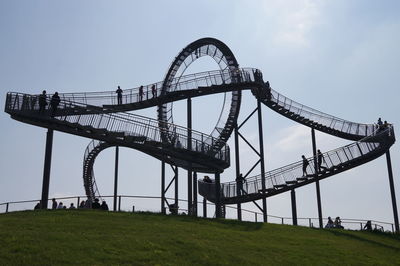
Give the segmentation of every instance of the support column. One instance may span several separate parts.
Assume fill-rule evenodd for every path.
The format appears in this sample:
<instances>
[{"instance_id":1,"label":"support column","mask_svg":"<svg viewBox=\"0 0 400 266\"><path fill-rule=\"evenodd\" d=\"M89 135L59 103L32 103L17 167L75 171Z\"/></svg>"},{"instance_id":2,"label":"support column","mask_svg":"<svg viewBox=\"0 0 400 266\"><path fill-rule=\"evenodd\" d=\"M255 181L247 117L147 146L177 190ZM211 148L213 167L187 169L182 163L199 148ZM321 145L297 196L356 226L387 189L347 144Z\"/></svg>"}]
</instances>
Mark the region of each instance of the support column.
<instances>
[{"instance_id":1,"label":"support column","mask_svg":"<svg viewBox=\"0 0 400 266\"><path fill-rule=\"evenodd\" d=\"M236 175L236 179L237 181L240 174L240 163L239 144L238 127L236 123L234 134L235 148L235 159ZM242 219L242 216L241 203L238 203L237 206L237 216L239 221L243 220ZM236 192L238 196L241 195L241 192L236 182Z\"/></svg>"},{"instance_id":2,"label":"support column","mask_svg":"<svg viewBox=\"0 0 400 266\"><path fill-rule=\"evenodd\" d=\"M42 187L41 208L43 209L47 209L48 203L49 187L50 179L51 161L52 155L53 135L53 129L48 129L46 137L46 141L45 156L44 161L43 180Z\"/></svg>"},{"instance_id":3,"label":"support column","mask_svg":"<svg viewBox=\"0 0 400 266\"><path fill-rule=\"evenodd\" d=\"M177 209L177 213L179 208L179 207L178 188L178 176L179 172L178 171L179 169L176 165L174 170L175 178L175 183L174 194L175 192L174 199L174 203Z\"/></svg>"},{"instance_id":4,"label":"support column","mask_svg":"<svg viewBox=\"0 0 400 266\"><path fill-rule=\"evenodd\" d=\"M164 159L161 163L161 212L162 214L166 214L165 201L165 164Z\"/></svg>"},{"instance_id":5,"label":"support column","mask_svg":"<svg viewBox=\"0 0 400 266\"><path fill-rule=\"evenodd\" d=\"M216 218L220 218L222 217L221 208L221 197L220 180L220 173L215 173L215 190L216 197L215 204Z\"/></svg>"},{"instance_id":6,"label":"support column","mask_svg":"<svg viewBox=\"0 0 400 266\"><path fill-rule=\"evenodd\" d=\"M262 118L262 114L261 103L259 99L257 99L258 118L259 136L259 141L260 149L259 147L260 157L261 178L262 184L262 189L264 193L266 191L265 176L264 155L263 135ZM266 197L262 198L263 210L263 221L267 223L267 208Z\"/></svg>"},{"instance_id":7,"label":"support column","mask_svg":"<svg viewBox=\"0 0 400 266\"><path fill-rule=\"evenodd\" d=\"M317 156L316 142L315 137L315 131L312 127L311 131L312 139L312 145L314 160L314 166L316 185L317 200L318 212L319 224L319 228L323 228L322 212L321 197L320 192L320 188L318 174Z\"/></svg>"},{"instance_id":8,"label":"support column","mask_svg":"<svg viewBox=\"0 0 400 266\"><path fill-rule=\"evenodd\" d=\"M400 233L397 206L396 200L394 183L392 169L390 152L389 149L386 153L387 165L388 170L389 182L391 194L392 204L394 219L395 229L396 233Z\"/></svg>"},{"instance_id":9,"label":"support column","mask_svg":"<svg viewBox=\"0 0 400 266\"><path fill-rule=\"evenodd\" d=\"M296 200L296 196L295 191L293 188L291 191L291 199L292 211L292 215L293 225L298 225L297 220L297 213Z\"/></svg>"},{"instance_id":10,"label":"support column","mask_svg":"<svg viewBox=\"0 0 400 266\"><path fill-rule=\"evenodd\" d=\"M187 98L187 127L188 131L187 142L187 146L188 150L191 150L192 148L192 103L191 98ZM192 215L193 212L192 207L193 209L192 202L192 197L193 193L192 188L192 173L190 165L189 167L187 179L188 186L188 190L187 195L188 193L188 215Z\"/></svg>"},{"instance_id":11,"label":"support column","mask_svg":"<svg viewBox=\"0 0 400 266\"><path fill-rule=\"evenodd\" d=\"M206 198L203 198L203 217L206 218L207 218L207 202Z\"/></svg>"},{"instance_id":12,"label":"support column","mask_svg":"<svg viewBox=\"0 0 400 266\"><path fill-rule=\"evenodd\" d=\"M118 171L119 153L119 146L116 146L115 153L115 169L114 186L114 193L113 206L113 210L116 211L117 211L117 197L118 179Z\"/></svg>"},{"instance_id":13,"label":"support column","mask_svg":"<svg viewBox=\"0 0 400 266\"><path fill-rule=\"evenodd\" d=\"M193 215L196 216L198 215L197 204L198 204L197 191L197 172L193 172Z\"/></svg>"}]
</instances>

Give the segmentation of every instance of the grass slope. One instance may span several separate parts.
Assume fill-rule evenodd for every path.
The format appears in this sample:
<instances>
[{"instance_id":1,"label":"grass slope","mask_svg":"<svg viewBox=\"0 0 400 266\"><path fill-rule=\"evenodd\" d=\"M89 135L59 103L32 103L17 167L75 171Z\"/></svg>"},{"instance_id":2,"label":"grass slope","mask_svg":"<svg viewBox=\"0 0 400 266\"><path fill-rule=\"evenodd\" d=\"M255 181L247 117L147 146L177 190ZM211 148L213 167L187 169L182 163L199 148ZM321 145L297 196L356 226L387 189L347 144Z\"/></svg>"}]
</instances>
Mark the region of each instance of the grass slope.
<instances>
[{"instance_id":1,"label":"grass slope","mask_svg":"<svg viewBox=\"0 0 400 266\"><path fill-rule=\"evenodd\" d=\"M168 216L146 213L116 213L97 211L78 211L60 210L58 211L39 211L17 212L0 215L0 265L55 265L62 264L85 265L114 265L118 264L141 265L231 265L304 264L311 265L354 264L400 264L400 237L381 233L347 231L341 230L322 230L282 225L242 222L226 220L213 220L182 216Z\"/></svg>"}]
</instances>

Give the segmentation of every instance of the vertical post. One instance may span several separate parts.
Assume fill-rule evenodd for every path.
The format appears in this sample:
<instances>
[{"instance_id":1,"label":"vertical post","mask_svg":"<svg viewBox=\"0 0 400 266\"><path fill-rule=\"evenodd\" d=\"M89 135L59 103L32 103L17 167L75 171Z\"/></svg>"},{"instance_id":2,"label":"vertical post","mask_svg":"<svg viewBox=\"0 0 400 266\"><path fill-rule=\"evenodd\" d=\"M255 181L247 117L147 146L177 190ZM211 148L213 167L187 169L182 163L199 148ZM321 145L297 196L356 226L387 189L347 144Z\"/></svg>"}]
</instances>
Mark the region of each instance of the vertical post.
<instances>
[{"instance_id":1,"label":"vertical post","mask_svg":"<svg viewBox=\"0 0 400 266\"><path fill-rule=\"evenodd\" d=\"M187 142L187 146L188 150L192 150L192 103L191 98L187 98L187 127L188 131ZM192 194L193 196L192 187L192 173L190 165L189 167L187 179L188 187L188 193L187 191L188 197L188 215L192 215L192 207L193 209L192 202Z\"/></svg>"},{"instance_id":2,"label":"vertical post","mask_svg":"<svg viewBox=\"0 0 400 266\"><path fill-rule=\"evenodd\" d=\"M395 193L395 189L394 185L392 169L390 152L389 149L386 153L387 164L389 180L390 189L391 193L392 205L394 218L394 222L396 233L400 233L399 225L399 221L398 216L396 198Z\"/></svg>"},{"instance_id":3,"label":"vertical post","mask_svg":"<svg viewBox=\"0 0 400 266\"><path fill-rule=\"evenodd\" d=\"M162 160L161 165L161 212L162 214L166 214L165 201L165 162L166 161Z\"/></svg>"},{"instance_id":4,"label":"vertical post","mask_svg":"<svg viewBox=\"0 0 400 266\"><path fill-rule=\"evenodd\" d=\"M297 215L296 198L295 191L293 188L291 191L291 197L292 213L292 217L293 225L298 225L297 220Z\"/></svg>"},{"instance_id":5,"label":"vertical post","mask_svg":"<svg viewBox=\"0 0 400 266\"><path fill-rule=\"evenodd\" d=\"M48 129L46 137L46 141L45 156L44 163L43 180L42 187L41 208L43 209L47 209L48 203L49 187L50 179L51 161L52 155L53 135L53 129Z\"/></svg>"},{"instance_id":6,"label":"vertical post","mask_svg":"<svg viewBox=\"0 0 400 266\"><path fill-rule=\"evenodd\" d=\"M218 173L215 173L215 192L216 198L215 202L216 214L216 218L221 218L222 215L221 210L221 197L220 180L220 173L216 172Z\"/></svg>"},{"instance_id":7,"label":"vertical post","mask_svg":"<svg viewBox=\"0 0 400 266\"><path fill-rule=\"evenodd\" d=\"M119 146L116 146L115 153L115 168L114 185L114 195L113 210L116 211L117 211L117 196L118 178L118 170L119 152Z\"/></svg>"},{"instance_id":8,"label":"vertical post","mask_svg":"<svg viewBox=\"0 0 400 266\"><path fill-rule=\"evenodd\" d=\"M78 209L80 205L80 197L78 197L77 200L77 204L76 208Z\"/></svg>"},{"instance_id":9,"label":"vertical post","mask_svg":"<svg viewBox=\"0 0 400 266\"><path fill-rule=\"evenodd\" d=\"M236 179L237 181L240 174L240 161L239 148L238 127L236 123L234 134L235 148L235 159L236 175ZM242 219L242 216L241 203L238 203L237 206L237 216L239 221L243 220ZM241 192L239 187L236 183L236 190L237 196L241 196Z\"/></svg>"},{"instance_id":10,"label":"vertical post","mask_svg":"<svg viewBox=\"0 0 400 266\"><path fill-rule=\"evenodd\" d=\"M316 148L315 131L312 127L311 131L312 139L312 145L314 160L314 167L316 184L317 202L318 208L319 228L323 228L322 213L321 198L320 194L320 190L318 174L317 156Z\"/></svg>"},{"instance_id":11,"label":"vertical post","mask_svg":"<svg viewBox=\"0 0 400 266\"><path fill-rule=\"evenodd\" d=\"M118 205L118 211L121 211L121 196L118 196L119 200Z\"/></svg>"},{"instance_id":12,"label":"vertical post","mask_svg":"<svg viewBox=\"0 0 400 266\"><path fill-rule=\"evenodd\" d=\"M174 198L175 198L174 201L175 206L177 209L177 213L179 208L179 207L178 203L179 205L178 192L178 168L176 165L174 169L175 178L175 182L174 195L175 193Z\"/></svg>"},{"instance_id":13,"label":"vertical post","mask_svg":"<svg viewBox=\"0 0 400 266\"><path fill-rule=\"evenodd\" d=\"M203 198L203 217L206 218L207 218L207 202L206 198Z\"/></svg>"},{"instance_id":14,"label":"vertical post","mask_svg":"<svg viewBox=\"0 0 400 266\"><path fill-rule=\"evenodd\" d=\"M197 206L198 202L197 195L197 172L193 172L193 215L196 216L198 215Z\"/></svg>"},{"instance_id":15,"label":"vertical post","mask_svg":"<svg viewBox=\"0 0 400 266\"><path fill-rule=\"evenodd\" d=\"M262 112L260 99L257 99L258 118L259 136L259 142L260 162L261 174L262 188L263 192L266 191L265 176L264 155L263 135L262 118ZM262 198L263 208L263 221L267 223L267 207L266 198L264 197Z\"/></svg>"},{"instance_id":16,"label":"vertical post","mask_svg":"<svg viewBox=\"0 0 400 266\"><path fill-rule=\"evenodd\" d=\"M9 207L9 202L7 202L6 205L6 213L8 213Z\"/></svg>"}]
</instances>

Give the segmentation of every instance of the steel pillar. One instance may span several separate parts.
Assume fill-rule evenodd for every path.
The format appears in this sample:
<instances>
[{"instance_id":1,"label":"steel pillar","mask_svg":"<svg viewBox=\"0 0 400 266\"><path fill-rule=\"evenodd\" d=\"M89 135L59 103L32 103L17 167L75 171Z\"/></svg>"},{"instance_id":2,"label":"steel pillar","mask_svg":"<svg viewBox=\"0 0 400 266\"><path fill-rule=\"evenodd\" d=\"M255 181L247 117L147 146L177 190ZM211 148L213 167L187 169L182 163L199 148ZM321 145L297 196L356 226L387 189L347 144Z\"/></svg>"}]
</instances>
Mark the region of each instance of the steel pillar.
<instances>
[{"instance_id":1,"label":"steel pillar","mask_svg":"<svg viewBox=\"0 0 400 266\"><path fill-rule=\"evenodd\" d=\"M262 115L261 102L258 98L257 101L258 117L259 137L259 145L260 161L262 188L263 191L266 191L265 176L264 155L263 134L262 119ZM263 221L267 223L267 206L266 197L262 198L263 212Z\"/></svg>"},{"instance_id":2,"label":"steel pillar","mask_svg":"<svg viewBox=\"0 0 400 266\"><path fill-rule=\"evenodd\" d=\"M118 179L118 171L119 153L119 146L116 146L115 153L115 168L114 185L114 189L113 206L113 210L116 211L117 211L117 197Z\"/></svg>"},{"instance_id":3,"label":"steel pillar","mask_svg":"<svg viewBox=\"0 0 400 266\"><path fill-rule=\"evenodd\" d=\"M43 209L47 209L48 203L49 187L50 179L51 161L52 155L53 135L53 129L48 129L46 137L45 160L44 158L44 162L43 179L42 187L41 208Z\"/></svg>"},{"instance_id":4,"label":"steel pillar","mask_svg":"<svg viewBox=\"0 0 400 266\"><path fill-rule=\"evenodd\" d=\"M397 206L396 200L394 183L392 169L391 160L390 151L389 149L386 153L387 166L388 170L389 182L391 194L392 204L394 219L395 229L396 233L400 233Z\"/></svg>"},{"instance_id":5,"label":"steel pillar","mask_svg":"<svg viewBox=\"0 0 400 266\"><path fill-rule=\"evenodd\" d=\"M162 214L166 214L165 201L165 162L164 159L161 163L161 212Z\"/></svg>"},{"instance_id":6,"label":"steel pillar","mask_svg":"<svg viewBox=\"0 0 400 266\"><path fill-rule=\"evenodd\" d=\"M198 204L197 191L197 172L193 172L193 207L193 215L196 216L198 215L197 204Z\"/></svg>"},{"instance_id":7,"label":"steel pillar","mask_svg":"<svg viewBox=\"0 0 400 266\"><path fill-rule=\"evenodd\" d=\"M187 146L188 150L191 150L192 146L192 103L191 98L187 98L187 127L188 131L187 142ZM189 165L189 169L187 172L188 190L187 195L188 193L188 215L192 215L193 211L193 206L192 197L193 193L192 188L192 172L190 168L191 168Z\"/></svg>"},{"instance_id":8,"label":"steel pillar","mask_svg":"<svg viewBox=\"0 0 400 266\"><path fill-rule=\"evenodd\" d=\"M296 200L296 196L295 191L293 188L291 191L291 199L292 211L292 215L293 225L298 225L297 220L297 213Z\"/></svg>"},{"instance_id":9,"label":"steel pillar","mask_svg":"<svg viewBox=\"0 0 400 266\"><path fill-rule=\"evenodd\" d=\"M316 185L317 200L318 212L319 224L319 228L323 228L322 209L321 201L320 188L318 174L319 168L318 170L317 157L317 153L315 135L315 131L312 127L311 131L312 139L312 147L314 159L314 166Z\"/></svg>"},{"instance_id":10,"label":"steel pillar","mask_svg":"<svg viewBox=\"0 0 400 266\"><path fill-rule=\"evenodd\" d=\"M178 178L179 174L178 176L179 171L178 173L179 168L177 167L176 166L174 172L175 176L175 180L174 195L174 203L177 209L178 207L179 209L179 204L178 191L179 193L178 188Z\"/></svg>"},{"instance_id":11,"label":"steel pillar","mask_svg":"<svg viewBox=\"0 0 400 266\"><path fill-rule=\"evenodd\" d=\"M235 158L236 176L236 180L238 180L240 173L240 164L239 145L239 140L238 127L236 123L234 134L235 150ZM238 203L237 206L237 216L239 221L243 220L242 219L242 216L241 203ZM241 192L238 185L236 185L236 192L238 196L239 194L240 196Z\"/></svg>"},{"instance_id":12,"label":"steel pillar","mask_svg":"<svg viewBox=\"0 0 400 266\"><path fill-rule=\"evenodd\" d=\"M221 207L221 197L220 180L220 173L215 173L215 186L216 192L215 190L216 195L215 206L216 218L221 218L222 216Z\"/></svg>"},{"instance_id":13,"label":"steel pillar","mask_svg":"<svg viewBox=\"0 0 400 266\"><path fill-rule=\"evenodd\" d=\"M206 218L207 218L207 202L206 198L203 198L203 217Z\"/></svg>"}]
</instances>

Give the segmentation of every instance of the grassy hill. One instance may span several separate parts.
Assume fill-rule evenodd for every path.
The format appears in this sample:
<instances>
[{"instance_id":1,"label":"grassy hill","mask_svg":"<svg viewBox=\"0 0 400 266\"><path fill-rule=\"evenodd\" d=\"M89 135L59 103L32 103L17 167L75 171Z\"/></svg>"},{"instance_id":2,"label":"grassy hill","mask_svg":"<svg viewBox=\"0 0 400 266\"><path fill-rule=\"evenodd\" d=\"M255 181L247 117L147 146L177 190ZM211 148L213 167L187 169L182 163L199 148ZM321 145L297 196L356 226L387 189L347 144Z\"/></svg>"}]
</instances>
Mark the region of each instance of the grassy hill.
<instances>
[{"instance_id":1,"label":"grassy hill","mask_svg":"<svg viewBox=\"0 0 400 266\"><path fill-rule=\"evenodd\" d=\"M55 265L62 264L85 265L114 265L118 264L141 265L226 265L309 264L320 265L343 264L400 264L400 237L381 233L348 231L335 229L323 230L283 225L205 219L183 216L168 216L146 213L117 213L97 211L80 211L58 210L56 211L37 211L17 212L0 215L0 265Z\"/></svg>"}]
</instances>

